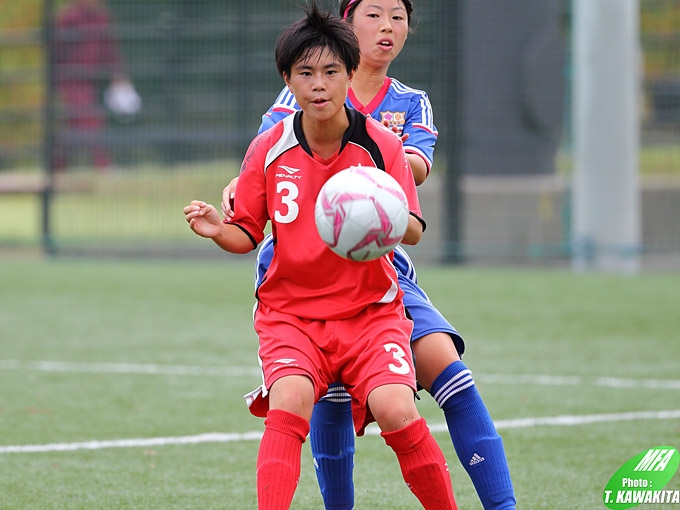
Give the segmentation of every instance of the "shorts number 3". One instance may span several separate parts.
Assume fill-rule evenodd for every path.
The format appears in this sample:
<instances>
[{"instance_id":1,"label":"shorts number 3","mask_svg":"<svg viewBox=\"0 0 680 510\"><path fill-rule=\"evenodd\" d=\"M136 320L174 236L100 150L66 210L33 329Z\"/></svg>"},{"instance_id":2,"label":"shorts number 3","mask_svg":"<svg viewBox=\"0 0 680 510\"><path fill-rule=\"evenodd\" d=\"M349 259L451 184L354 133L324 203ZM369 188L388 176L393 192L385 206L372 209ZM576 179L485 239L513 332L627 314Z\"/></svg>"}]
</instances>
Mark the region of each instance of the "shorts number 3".
<instances>
[{"instance_id":1,"label":"shorts number 3","mask_svg":"<svg viewBox=\"0 0 680 510\"><path fill-rule=\"evenodd\" d=\"M406 354L402 348L397 344L393 343L389 343L384 345L386 352L391 352L393 357L399 364L397 365L391 363L388 365L390 370L395 373L404 375L410 373L410 367L409 363L405 360Z\"/></svg>"}]
</instances>

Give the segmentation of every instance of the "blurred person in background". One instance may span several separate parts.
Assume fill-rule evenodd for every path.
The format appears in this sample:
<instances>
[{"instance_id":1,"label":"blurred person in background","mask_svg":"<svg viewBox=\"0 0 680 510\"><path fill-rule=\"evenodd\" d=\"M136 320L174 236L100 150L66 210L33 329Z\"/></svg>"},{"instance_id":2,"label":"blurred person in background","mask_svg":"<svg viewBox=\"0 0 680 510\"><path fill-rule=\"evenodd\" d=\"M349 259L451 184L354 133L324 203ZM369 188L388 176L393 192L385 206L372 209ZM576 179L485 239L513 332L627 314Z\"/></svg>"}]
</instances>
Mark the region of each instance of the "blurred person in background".
<instances>
[{"instance_id":1,"label":"blurred person in background","mask_svg":"<svg viewBox=\"0 0 680 510\"><path fill-rule=\"evenodd\" d=\"M113 162L103 140L106 117L104 105L115 115L128 116L137 114L141 107L141 101L124 68L117 38L114 29L113 18L104 0L72 0L59 10L55 20L55 38L54 55L56 91L64 112L65 125L71 130L78 142L67 144L57 136L53 165L55 170L64 170L73 160L76 152L71 147L81 147L89 156L90 163L101 172L113 168ZM102 102L101 89L107 85L104 95Z\"/></svg>"}]
</instances>

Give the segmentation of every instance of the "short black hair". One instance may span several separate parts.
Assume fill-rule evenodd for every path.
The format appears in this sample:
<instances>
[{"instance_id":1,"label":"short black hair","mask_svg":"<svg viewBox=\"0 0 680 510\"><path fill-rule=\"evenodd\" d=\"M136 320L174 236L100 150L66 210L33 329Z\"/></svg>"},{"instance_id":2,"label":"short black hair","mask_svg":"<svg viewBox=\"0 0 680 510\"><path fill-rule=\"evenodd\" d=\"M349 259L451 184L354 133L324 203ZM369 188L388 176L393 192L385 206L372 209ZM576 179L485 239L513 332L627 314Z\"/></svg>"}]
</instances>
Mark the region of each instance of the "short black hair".
<instances>
[{"instance_id":1,"label":"short black hair","mask_svg":"<svg viewBox=\"0 0 680 510\"><path fill-rule=\"evenodd\" d=\"M326 49L344 63L349 74L358 68L360 57L360 51L358 41L351 26L339 17L334 15L329 11L321 11L314 0L305 10L305 16L296 22L283 29L276 40L275 57L278 70L281 75L290 76L292 68L296 62L306 58L319 49Z\"/></svg>"}]
</instances>

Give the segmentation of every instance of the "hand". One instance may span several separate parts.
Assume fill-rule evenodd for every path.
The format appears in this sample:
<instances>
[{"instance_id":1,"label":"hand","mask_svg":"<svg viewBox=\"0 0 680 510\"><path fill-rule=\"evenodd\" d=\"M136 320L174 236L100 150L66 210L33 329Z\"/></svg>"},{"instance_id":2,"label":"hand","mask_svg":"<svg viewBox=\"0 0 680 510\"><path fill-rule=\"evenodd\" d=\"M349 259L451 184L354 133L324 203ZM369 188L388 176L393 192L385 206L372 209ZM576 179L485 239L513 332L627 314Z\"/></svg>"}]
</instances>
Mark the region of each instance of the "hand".
<instances>
[{"instance_id":1,"label":"hand","mask_svg":"<svg viewBox=\"0 0 680 510\"><path fill-rule=\"evenodd\" d=\"M396 135L401 139L402 143L406 141L408 139L409 135L408 133L402 133L400 137L399 132L399 131L398 127L394 125L390 128L390 123L386 120L382 122L385 127L392 130L392 132Z\"/></svg>"},{"instance_id":2,"label":"hand","mask_svg":"<svg viewBox=\"0 0 680 510\"><path fill-rule=\"evenodd\" d=\"M111 83L104 92L104 102L108 109L113 113L124 117L138 114L142 107L142 100L131 82L124 75L118 75L112 79Z\"/></svg>"},{"instance_id":3,"label":"hand","mask_svg":"<svg viewBox=\"0 0 680 510\"><path fill-rule=\"evenodd\" d=\"M234 198L238 180L238 176L233 178L230 182L224 189L222 195L222 199L221 208L223 216L229 222L235 215L234 210Z\"/></svg>"},{"instance_id":4,"label":"hand","mask_svg":"<svg viewBox=\"0 0 680 510\"><path fill-rule=\"evenodd\" d=\"M183 210L187 221L191 229L197 234L203 237L210 238L216 237L220 232L222 228L222 222L216 209L213 205L200 201L192 201L189 205L185 206Z\"/></svg>"}]
</instances>

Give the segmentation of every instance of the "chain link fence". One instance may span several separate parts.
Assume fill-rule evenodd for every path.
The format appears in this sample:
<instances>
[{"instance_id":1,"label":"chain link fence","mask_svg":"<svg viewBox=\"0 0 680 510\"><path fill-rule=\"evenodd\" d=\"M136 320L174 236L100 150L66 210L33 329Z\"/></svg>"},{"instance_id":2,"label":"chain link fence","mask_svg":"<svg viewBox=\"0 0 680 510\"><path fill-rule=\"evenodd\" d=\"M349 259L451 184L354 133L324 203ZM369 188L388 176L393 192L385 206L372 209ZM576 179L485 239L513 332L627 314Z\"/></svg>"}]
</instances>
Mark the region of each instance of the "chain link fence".
<instances>
[{"instance_id":1,"label":"chain link fence","mask_svg":"<svg viewBox=\"0 0 680 510\"><path fill-rule=\"evenodd\" d=\"M298 2L283 0L158 0L143 2L131 0L0 0L0 248L40 248L55 254L152 255L223 255L206 243L198 243L183 221L181 208L189 199L200 198L219 203L222 188L237 173L242 155L283 84L274 67L273 48L278 31L301 15ZM489 0L416 0L416 16L405 49L390 69L390 76L429 93L440 134L432 175L421 188L421 200L429 227L423 242L412 250L415 259L429 262L450 261L565 264L570 260L571 86L571 6L568 0L514 0L500 3ZM658 260L680 258L680 60L680 0L640 0L640 27L643 62L641 176L643 253Z\"/></svg>"}]
</instances>

